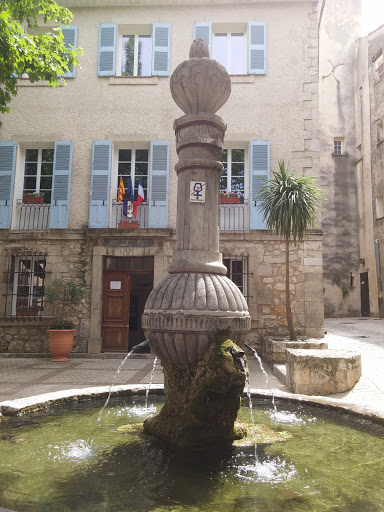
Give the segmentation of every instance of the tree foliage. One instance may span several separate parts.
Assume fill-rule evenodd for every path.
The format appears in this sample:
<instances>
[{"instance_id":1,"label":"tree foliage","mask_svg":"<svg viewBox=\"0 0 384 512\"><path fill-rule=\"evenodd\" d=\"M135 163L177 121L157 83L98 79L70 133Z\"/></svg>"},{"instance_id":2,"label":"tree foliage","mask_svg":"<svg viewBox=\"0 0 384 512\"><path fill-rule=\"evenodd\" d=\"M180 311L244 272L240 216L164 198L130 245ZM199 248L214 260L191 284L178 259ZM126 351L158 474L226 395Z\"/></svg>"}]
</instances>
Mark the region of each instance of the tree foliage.
<instances>
[{"instance_id":1,"label":"tree foliage","mask_svg":"<svg viewBox=\"0 0 384 512\"><path fill-rule=\"evenodd\" d=\"M312 228L319 214L323 209L322 205L323 199L323 191L315 185L316 178L312 176L307 176L299 177L294 175L285 164L282 159L279 163L279 172L272 171L272 178L265 185L260 192L258 207L262 213L269 229L275 230L277 234L285 240L293 240L296 246L297 240L302 240L307 229Z\"/></svg>"},{"instance_id":2,"label":"tree foliage","mask_svg":"<svg viewBox=\"0 0 384 512\"><path fill-rule=\"evenodd\" d=\"M58 27L43 27L48 24L69 26L73 16L69 10L59 5L53 0L0 0L0 113L10 112L9 104L12 96L16 96L18 91L17 77L26 74L31 82L39 80L44 80L54 87L59 85L59 80L64 81L63 74L74 66L78 65L78 57L83 53L81 48L65 48L62 30ZM27 35L23 29L23 25L29 28Z\"/></svg>"},{"instance_id":3,"label":"tree foliage","mask_svg":"<svg viewBox=\"0 0 384 512\"><path fill-rule=\"evenodd\" d=\"M285 276L286 314L291 342L296 340L291 304L289 285L290 278L289 259L289 244L292 239L295 244L303 239L307 229L312 228L319 214L323 209L323 190L317 187L315 183L315 177L311 176L297 177L285 165L283 159L279 162L279 172L272 171L272 177L262 188L258 196L258 208L262 213L268 228L273 230L285 240L285 265L286 269Z\"/></svg>"}]
</instances>

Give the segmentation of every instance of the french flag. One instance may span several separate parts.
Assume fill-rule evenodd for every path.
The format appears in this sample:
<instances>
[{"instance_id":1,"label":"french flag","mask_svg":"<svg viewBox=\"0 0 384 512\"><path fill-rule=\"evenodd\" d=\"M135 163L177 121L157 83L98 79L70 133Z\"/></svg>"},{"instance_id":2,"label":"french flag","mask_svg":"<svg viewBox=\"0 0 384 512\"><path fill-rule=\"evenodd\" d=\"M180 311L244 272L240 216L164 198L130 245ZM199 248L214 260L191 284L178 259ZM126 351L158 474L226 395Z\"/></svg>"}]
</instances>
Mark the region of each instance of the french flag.
<instances>
[{"instance_id":1,"label":"french flag","mask_svg":"<svg viewBox=\"0 0 384 512\"><path fill-rule=\"evenodd\" d=\"M137 204L140 205L144 200L144 191L141 177L140 176L139 183L137 193Z\"/></svg>"},{"instance_id":2,"label":"french flag","mask_svg":"<svg viewBox=\"0 0 384 512\"><path fill-rule=\"evenodd\" d=\"M144 191L141 178L140 176L137 192L137 200L135 201L133 201L133 216L136 216L137 214L137 206L139 206L144 200Z\"/></svg>"}]
</instances>

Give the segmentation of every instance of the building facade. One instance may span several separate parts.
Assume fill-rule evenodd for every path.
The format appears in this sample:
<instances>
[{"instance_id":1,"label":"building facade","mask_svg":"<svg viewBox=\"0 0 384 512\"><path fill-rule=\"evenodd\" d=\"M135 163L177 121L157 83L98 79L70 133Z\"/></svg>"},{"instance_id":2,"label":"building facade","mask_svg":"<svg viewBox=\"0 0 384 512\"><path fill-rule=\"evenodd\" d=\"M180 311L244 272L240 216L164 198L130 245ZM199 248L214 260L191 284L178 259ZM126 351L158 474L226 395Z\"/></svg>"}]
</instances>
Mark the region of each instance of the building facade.
<instances>
[{"instance_id":1,"label":"building facade","mask_svg":"<svg viewBox=\"0 0 384 512\"><path fill-rule=\"evenodd\" d=\"M362 0L323 0L320 9L320 61L319 65L320 107L320 156L321 182L326 191L326 212L322 218L323 238L324 303L326 316L384 316L382 287L384 239L383 234L383 155L382 150L383 126L383 26L367 36L361 37Z\"/></svg>"},{"instance_id":2,"label":"building facade","mask_svg":"<svg viewBox=\"0 0 384 512\"><path fill-rule=\"evenodd\" d=\"M65 42L84 48L80 66L67 75L65 84L53 90L41 82L31 84L26 76L19 79L19 94L11 103L12 114L4 115L0 129L0 272L0 352L47 352L47 329L53 313L44 300L44 286L56 276L79 279L88 294L74 318L78 326L74 351L85 353L123 352L144 339L139 318L151 289L165 276L175 243L176 209L176 175L173 169L177 159L172 121L182 114L171 98L168 79L177 65L187 58L192 41L199 36L207 42L211 56L226 66L232 80L232 93L227 103L218 113L227 123L221 192L236 192L239 204L220 204L220 244L228 275L247 297L253 326L247 340L255 345L260 335L286 333L284 286L284 243L266 228L257 207L256 195L264 179L282 158L300 175L319 175L318 20L317 2L307 1L254 2L240 1L235 4L222 0L204 3L192 0L181 5L175 0L163 2L67 0L65 4L75 14L71 27L64 29ZM294 319L299 335L323 336L322 232L312 230L300 245L291 248L291 285ZM117 200L120 177L127 188L131 179L135 200L140 180L144 191L144 202L137 209L138 228L126 228L122 203ZM41 204L26 204L28 192L45 196Z\"/></svg>"}]
</instances>

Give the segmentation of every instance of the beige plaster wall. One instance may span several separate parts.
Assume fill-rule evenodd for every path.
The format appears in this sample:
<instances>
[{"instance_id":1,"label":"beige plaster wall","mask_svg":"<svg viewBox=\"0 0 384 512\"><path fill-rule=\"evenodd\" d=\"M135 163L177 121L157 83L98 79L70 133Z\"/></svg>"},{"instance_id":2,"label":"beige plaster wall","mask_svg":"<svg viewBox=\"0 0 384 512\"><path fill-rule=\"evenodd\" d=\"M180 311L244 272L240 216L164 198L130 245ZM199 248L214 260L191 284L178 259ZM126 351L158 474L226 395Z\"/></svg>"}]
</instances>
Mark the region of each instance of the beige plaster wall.
<instances>
[{"instance_id":1,"label":"beige plaster wall","mask_svg":"<svg viewBox=\"0 0 384 512\"><path fill-rule=\"evenodd\" d=\"M73 140L73 159L69 224L71 229L87 227L92 145L92 140L113 140L115 149L112 166L116 178L117 147L121 144L149 144L149 140L162 139L171 140L170 170L175 166L176 158L172 121L182 114L171 98L169 90L169 77L133 78L97 77L99 24L112 22L150 25L155 22L171 23L171 72L182 61L187 58L193 35L194 22L207 20L217 23L236 23L246 25L248 21L258 20L267 22L267 75L234 76L230 100L219 113L228 125L226 142L240 144L247 148L250 140L263 139L271 141L271 166L276 169L278 159L285 158L298 173L318 174L318 80L316 2L251 3L236 5L218 5L136 6L101 8L73 8L74 22L78 28L78 43L84 50L80 69L76 69L76 78L67 78L67 85L54 89L19 79L19 95L11 102L12 114L3 116L0 131L1 140L17 140L22 151L26 146L53 144L55 140ZM175 228L176 202L176 174L171 170L170 177L169 226ZM21 198L23 165L22 152L18 152L15 198Z\"/></svg>"},{"instance_id":2,"label":"beige plaster wall","mask_svg":"<svg viewBox=\"0 0 384 512\"><path fill-rule=\"evenodd\" d=\"M376 262L374 241L375 237L374 226L372 169L372 136L371 132L372 126L371 109L370 105L371 99L369 80L370 82L370 74L374 72L370 67L368 57L368 37L362 37L356 44L356 66L355 93L357 140L360 150L360 157L357 162L356 167L358 190L359 239L360 243L360 256L361 260L359 272L368 272L370 309L372 315L376 317L379 313Z\"/></svg>"},{"instance_id":3,"label":"beige plaster wall","mask_svg":"<svg viewBox=\"0 0 384 512\"><path fill-rule=\"evenodd\" d=\"M326 316L341 316L360 314L359 271L359 250L356 172L355 165L357 154L355 134L354 61L355 40L360 34L361 0L324 0L320 28L319 77L320 99L320 154L321 184L325 191L326 209L322 219L324 271L324 303ZM334 138L343 138L343 155L334 155Z\"/></svg>"}]
</instances>

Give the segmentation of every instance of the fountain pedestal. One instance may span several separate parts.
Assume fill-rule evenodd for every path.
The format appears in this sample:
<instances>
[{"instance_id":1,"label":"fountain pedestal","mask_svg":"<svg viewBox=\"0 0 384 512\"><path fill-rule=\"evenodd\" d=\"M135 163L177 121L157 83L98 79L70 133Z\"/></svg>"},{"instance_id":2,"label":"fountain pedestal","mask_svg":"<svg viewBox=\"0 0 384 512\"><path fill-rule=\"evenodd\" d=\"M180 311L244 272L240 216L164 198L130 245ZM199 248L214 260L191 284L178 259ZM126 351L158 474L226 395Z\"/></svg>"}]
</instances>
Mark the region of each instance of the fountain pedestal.
<instances>
[{"instance_id":1,"label":"fountain pedestal","mask_svg":"<svg viewBox=\"0 0 384 512\"><path fill-rule=\"evenodd\" d=\"M223 441L233 440L233 424L240 404L239 397L244 386L245 376L242 367L234 362L240 351L234 347L233 341L240 347L244 344L246 332L251 328L251 322L246 301L238 287L224 275L227 271L219 251L219 181L223 167L220 162L226 125L216 112L228 99L231 89L230 77L222 65L209 58L208 47L199 39L192 44L189 59L178 66L171 77L170 85L173 98L185 114L174 122L178 160L175 169L178 176L178 192L176 238L176 248L166 277L155 287L148 298L142 318L142 325L152 350L162 361L165 378L166 404L158 417L144 423L146 431L181 446L197 446L201 432L200 445L207 444L207 430ZM216 431L216 424L196 421L196 408L201 419L216 416L230 418L226 428ZM190 437L178 434L185 424L195 425ZM208 372L211 376L208 380L216 386L204 386L198 380ZM220 354L221 363L212 363L211 352ZM227 412L223 415L218 414L224 403ZM232 401L232 387L236 398Z\"/></svg>"}]
</instances>

